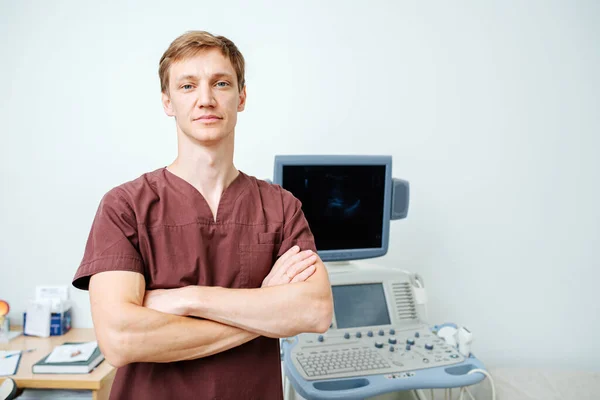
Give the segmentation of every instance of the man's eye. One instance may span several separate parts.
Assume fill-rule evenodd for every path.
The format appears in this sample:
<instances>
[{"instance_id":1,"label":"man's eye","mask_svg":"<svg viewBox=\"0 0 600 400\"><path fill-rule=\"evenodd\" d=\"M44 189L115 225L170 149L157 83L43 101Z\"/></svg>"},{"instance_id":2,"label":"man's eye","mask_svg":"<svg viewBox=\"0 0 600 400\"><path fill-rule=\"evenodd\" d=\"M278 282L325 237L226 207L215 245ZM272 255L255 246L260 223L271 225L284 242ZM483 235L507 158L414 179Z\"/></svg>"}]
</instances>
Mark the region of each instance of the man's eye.
<instances>
[{"instance_id":1,"label":"man's eye","mask_svg":"<svg viewBox=\"0 0 600 400\"><path fill-rule=\"evenodd\" d=\"M182 89L187 90L191 89L192 87L192 85L190 84L185 84L187 85L183 85L182 88Z\"/></svg>"},{"instance_id":2,"label":"man's eye","mask_svg":"<svg viewBox=\"0 0 600 400\"><path fill-rule=\"evenodd\" d=\"M215 84L219 87L224 87L229 86L229 83L224 81L220 81Z\"/></svg>"}]
</instances>

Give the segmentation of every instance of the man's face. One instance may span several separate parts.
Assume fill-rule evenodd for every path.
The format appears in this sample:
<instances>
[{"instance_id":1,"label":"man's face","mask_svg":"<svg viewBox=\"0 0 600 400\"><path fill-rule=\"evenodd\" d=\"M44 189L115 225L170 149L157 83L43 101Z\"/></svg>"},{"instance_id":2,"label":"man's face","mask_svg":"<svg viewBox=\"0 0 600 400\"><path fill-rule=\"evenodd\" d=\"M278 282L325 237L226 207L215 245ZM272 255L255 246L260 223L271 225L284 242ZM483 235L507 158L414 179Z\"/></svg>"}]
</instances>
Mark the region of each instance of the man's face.
<instances>
[{"instance_id":1,"label":"man's face","mask_svg":"<svg viewBox=\"0 0 600 400\"><path fill-rule=\"evenodd\" d=\"M191 139L207 144L213 144L233 134L237 120L237 113L244 110L246 95L245 87L240 93L235 71L229 59L222 55L220 50L211 48L202 51L194 57L177 62L170 67L169 76L169 95L162 93L163 106L167 115L175 117L178 129Z\"/></svg>"}]
</instances>

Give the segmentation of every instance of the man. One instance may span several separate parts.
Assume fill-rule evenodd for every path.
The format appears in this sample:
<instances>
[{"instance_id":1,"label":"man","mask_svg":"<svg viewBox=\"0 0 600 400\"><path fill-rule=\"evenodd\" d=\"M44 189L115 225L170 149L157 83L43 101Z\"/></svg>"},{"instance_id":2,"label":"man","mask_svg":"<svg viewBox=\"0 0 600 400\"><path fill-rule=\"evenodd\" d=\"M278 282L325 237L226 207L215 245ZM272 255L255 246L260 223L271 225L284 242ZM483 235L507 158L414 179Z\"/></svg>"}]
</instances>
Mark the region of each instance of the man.
<instances>
[{"instance_id":1,"label":"man","mask_svg":"<svg viewBox=\"0 0 600 400\"><path fill-rule=\"evenodd\" d=\"M74 278L74 287L89 289L93 321L100 347L109 362L118 368L110 399L282 399L278 338L291 336L304 332L325 332L330 325L332 314L331 290L325 267L315 252L314 240L297 199L277 185L271 185L238 171L233 165L234 135L237 116L245 108L244 59L231 40L204 32L187 32L173 42L162 57L159 70L163 104L166 114L175 118L178 138L178 157L172 164L114 188L103 197L92 227L82 262Z\"/></svg>"}]
</instances>

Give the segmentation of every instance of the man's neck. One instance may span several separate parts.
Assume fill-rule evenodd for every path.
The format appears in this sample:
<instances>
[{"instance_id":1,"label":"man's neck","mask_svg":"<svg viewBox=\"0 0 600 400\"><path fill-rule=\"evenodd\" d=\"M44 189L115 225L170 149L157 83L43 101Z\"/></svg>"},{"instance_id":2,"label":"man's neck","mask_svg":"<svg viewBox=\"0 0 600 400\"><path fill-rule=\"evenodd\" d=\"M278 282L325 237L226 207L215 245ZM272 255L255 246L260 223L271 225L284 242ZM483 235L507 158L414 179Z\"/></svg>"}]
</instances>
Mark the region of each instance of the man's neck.
<instances>
[{"instance_id":1,"label":"man's neck","mask_svg":"<svg viewBox=\"0 0 600 400\"><path fill-rule=\"evenodd\" d=\"M217 143L206 145L193 141L185 135L178 135L178 155L175 161L167 167L170 172L185 180L193 186L205 197L212 209L214 205L215 211L222 193L235 179L239 173L233 163L233 134Z\"/></svg>"}]
</instances>

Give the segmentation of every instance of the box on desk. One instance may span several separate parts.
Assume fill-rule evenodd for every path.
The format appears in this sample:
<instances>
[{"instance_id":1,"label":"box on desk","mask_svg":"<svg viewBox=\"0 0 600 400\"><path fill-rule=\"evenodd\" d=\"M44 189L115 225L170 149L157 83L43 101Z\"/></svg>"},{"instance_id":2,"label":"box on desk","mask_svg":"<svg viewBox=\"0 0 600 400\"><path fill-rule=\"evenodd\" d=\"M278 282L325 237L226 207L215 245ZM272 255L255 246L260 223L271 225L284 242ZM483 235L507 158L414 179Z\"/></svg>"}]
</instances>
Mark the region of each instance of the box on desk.
<instances>
[{"instance_id":1,"label":"box on desk","mask_svg":"<svg viewBox=\"0 0 600 400\"><path fill-rule=\"evenodd\" d=\"M71 310L70 308L60 313L52 312L50 319L50 336L57 336L62 335L68 332L71 328ZM23 331L25 336L30 336L25 333L27 312L23 313Z\"/></svg>"}]
</instances>

